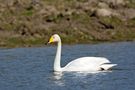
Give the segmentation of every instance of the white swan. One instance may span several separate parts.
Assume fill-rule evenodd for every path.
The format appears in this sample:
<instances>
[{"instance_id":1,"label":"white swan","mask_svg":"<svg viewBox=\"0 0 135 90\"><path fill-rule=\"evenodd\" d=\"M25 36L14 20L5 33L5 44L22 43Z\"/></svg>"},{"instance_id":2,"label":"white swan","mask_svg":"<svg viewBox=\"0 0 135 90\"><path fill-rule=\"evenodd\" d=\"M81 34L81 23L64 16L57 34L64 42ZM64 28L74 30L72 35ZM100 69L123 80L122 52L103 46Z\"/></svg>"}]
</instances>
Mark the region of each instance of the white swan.
<instances>
[{"instance_id":1,"label":"white swan","mask_svg":"<svg viewBox=\"0 0 135 90\"><path fill-rule=\"evenodd\" d=\"M53 37L52 35L48 43L57 42L58 44L56 55L54 62L54 71L96 71L103 70L107 70L113 67L114 66L118 65L116 64L109 64L111 63L108 59L101 57L82 57L74 60L69 63L64 67L62 67L60 66L61 56L61 39L59 35L58 34L54 34Z\"/></svg>"}]
</instances>

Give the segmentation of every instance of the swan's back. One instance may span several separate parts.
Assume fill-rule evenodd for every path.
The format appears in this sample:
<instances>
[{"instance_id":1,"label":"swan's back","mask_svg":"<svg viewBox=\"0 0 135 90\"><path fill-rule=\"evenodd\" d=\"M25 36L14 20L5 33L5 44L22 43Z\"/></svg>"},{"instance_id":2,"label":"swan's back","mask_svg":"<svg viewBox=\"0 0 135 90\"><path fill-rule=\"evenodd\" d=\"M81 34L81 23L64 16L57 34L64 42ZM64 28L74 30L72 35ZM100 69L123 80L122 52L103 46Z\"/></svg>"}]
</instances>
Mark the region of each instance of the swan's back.
<instances>
[{"instance_id":1,"label":"swan's back","mask_svg":"<svg viewBox=\"0 0 135 90\"><path fill-rule=\"evenodd\" d=\"M64 71L90 71L101 70L102 67L101 66L107 63L111 63L110 62L108 59L101 57L81 57L83 58L79 58L74 60L69 63L63 68L61 69Z\"/></svg>"}]
</instances>

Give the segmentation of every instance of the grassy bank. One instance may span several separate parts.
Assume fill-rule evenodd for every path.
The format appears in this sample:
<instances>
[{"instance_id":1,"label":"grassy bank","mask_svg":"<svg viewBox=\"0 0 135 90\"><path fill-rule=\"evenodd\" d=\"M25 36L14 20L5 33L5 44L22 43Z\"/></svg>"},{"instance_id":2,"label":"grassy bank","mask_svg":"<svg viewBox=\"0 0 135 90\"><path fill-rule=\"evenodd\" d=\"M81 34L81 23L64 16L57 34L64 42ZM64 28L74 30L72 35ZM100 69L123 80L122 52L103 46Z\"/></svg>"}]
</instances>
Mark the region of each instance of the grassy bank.
<instances>
[{"instance_id":1,"label":"grassy bank","mask_svg":"<svg viewBox=\"0 0 135 90\"><path fill-rule=\"evenodd\" d=\"M58 33L62 38L63 43L69 44L84 43L106 42L117 41L131 41L135 40L135 13L132 11L135 11L135 4L134 0L123 0L123 3L116 3L114 4L109 2L97 0L93 1L94 0L59 0L55 1L51 0L42 0L38 1L34 0L13 0L11 1L0 1L0 47L18 47L23 46L27 47L29 46L44 45L48 40L51 35L55 33ZM100 13L100 8L104 8L101 10L106 10L105 14ZM108 12L107 14L107 10L109 10Z\"/></svg>"}]
</instances>

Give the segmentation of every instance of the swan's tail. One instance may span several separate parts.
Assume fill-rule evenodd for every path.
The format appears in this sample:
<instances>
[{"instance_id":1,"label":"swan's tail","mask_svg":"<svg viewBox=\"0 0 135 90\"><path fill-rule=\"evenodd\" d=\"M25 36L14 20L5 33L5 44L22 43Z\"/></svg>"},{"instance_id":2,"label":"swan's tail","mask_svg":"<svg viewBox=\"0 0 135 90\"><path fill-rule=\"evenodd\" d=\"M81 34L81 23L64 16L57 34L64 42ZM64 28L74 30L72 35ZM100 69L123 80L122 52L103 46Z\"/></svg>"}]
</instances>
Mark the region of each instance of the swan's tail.
<instances>
[{"instance_id":1,"label":"swan's tail","mask_svg":"<svg viewBox=\"0 0 135 90\"><path fill-rule=\"evenodd\" d=\"M110 69L118 64L103 64L102 66L101 64L101 69L106 70Z\"/></svg>"}]
</instances>

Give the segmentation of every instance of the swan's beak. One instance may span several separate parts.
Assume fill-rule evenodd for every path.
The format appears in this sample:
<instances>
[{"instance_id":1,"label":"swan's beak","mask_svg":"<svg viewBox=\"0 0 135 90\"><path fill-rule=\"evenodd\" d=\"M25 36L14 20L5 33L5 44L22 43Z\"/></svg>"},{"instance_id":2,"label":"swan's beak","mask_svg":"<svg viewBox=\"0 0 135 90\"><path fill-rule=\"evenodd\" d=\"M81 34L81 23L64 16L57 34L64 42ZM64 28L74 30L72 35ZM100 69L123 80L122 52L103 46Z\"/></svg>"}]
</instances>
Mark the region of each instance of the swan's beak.
<instances>
[{"instance_id":1,"label":"swan's beak","mask_svg":"<svg viewBox=\"0 0 135 90\"><path fill-rule=\"evenodd\" d=\"M49 40L48 44L49 42L49 44L53 42L54 41L52 36Z\"/></svg>"}]
</instances>

